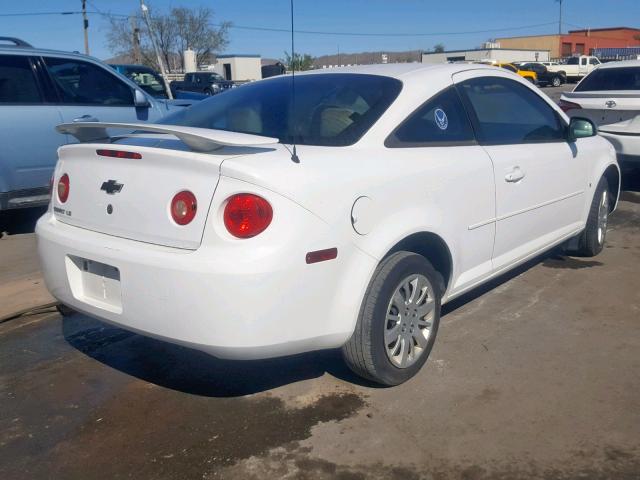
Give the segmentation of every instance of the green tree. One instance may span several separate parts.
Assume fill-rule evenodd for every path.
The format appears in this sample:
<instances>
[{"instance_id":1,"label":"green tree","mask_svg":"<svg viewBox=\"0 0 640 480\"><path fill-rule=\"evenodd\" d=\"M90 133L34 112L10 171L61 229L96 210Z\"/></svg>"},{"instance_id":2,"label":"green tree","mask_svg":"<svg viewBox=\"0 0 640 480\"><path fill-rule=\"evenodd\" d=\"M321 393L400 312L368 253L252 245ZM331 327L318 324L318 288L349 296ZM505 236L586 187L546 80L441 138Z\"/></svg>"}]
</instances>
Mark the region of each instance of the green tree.
<instances>
[{"instance_id":1,"label":"green tree","mask_svg":"<svg viewBox=\"0 0 640 480\"><path fill-rule=\"evenodd\" d=\"M292 58L291 53L284 51L285 58L282 60L285 65L288 71L291 71L295 68L296 71L300 71L309 70L313 68L314 57L308 54L303 54L295 53Z\"/></svg>"}]
</instances>

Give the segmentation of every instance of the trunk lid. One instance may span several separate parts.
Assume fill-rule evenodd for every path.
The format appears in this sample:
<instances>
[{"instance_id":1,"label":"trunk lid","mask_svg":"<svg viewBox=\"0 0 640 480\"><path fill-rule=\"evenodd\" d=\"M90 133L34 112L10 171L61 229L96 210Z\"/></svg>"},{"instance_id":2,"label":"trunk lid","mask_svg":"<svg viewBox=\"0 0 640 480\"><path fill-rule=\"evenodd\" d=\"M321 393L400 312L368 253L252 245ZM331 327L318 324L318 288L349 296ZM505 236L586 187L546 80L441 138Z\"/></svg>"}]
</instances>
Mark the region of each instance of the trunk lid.
<instances>
[{"instance_id":1,"label":"trunk lid","mask_svg":"<svg viewBox=\"0 0 640 480\"><path fill-rule=\"evenodd\" d=\"M152 124L121 124L90 122L58 125L57 131L75 136L80 141L97 142L68 145L59 149L59 161L56 168L55 183L66 173L69 178L69 197L63 204L55 193L52 202L55 217L61 222L97 232L154 244L185 249L197 249L201 242L208 212L220 175L220 166L226 159L272 150L268 148L246 148L251 146L268 145L278 140L266 137L199 128ZM171 216L171 203L174 196L185 189L196 195L197 211L194 219L186 225L178 225ZM98 154L100 150L139 153L139 158L123 158ZM115 139L109 137L107 129L133 129L136 133L127 133Z\"/></svg>"},{"instance_id":2,"label":"trunk lid","mask_svg":"<svg viewBox=\"0 0 640 480\"><path fill-rule=\"evenodd\" d=\"M601 92L568 92L562 95L568 101L580 105L581 109L573 110L569 111L572 116L586 117L593 121L596 125L600 126L632 120L637 116L640 109L640 95L638 92L620 91L603 91Z\"/></svg>"},{"instance_id":3,"label":"trunk lid","mask_svg":"<svg viewBox=\"0 0 640 480\"><path fill-rule=\"evenodd\" d=\"M60 149L60 158L56 173L56 183L63 174L69 175L69 197L65 203L60 202L57 195L53 194L53 208L55 217L63 223L110 235L166 246L189 249L196 249L200 245L207 214L219 177L220 163L235 155L207 154L116 144L68 145ZM173 196L183 190L190 190L197 198L197 213L192 222L183 226L176 224L170 215L170 207ZM100 149L134 152L141 154L141 159L102 157L95 152Z\"/></svg>"}]
</instances>

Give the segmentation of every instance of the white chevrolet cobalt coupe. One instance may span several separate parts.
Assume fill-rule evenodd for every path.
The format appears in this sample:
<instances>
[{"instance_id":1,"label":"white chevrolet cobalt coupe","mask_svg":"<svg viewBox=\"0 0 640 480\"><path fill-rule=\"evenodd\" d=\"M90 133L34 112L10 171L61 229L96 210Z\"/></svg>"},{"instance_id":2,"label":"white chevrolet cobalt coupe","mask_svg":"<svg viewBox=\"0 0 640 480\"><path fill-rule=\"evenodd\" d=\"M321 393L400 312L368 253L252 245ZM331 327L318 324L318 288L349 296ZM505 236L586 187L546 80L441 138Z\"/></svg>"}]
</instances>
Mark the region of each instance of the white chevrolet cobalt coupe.
<instances>
[{"instance_id":1,"label":"white chevrolet cobalt coupe","mask_svg":"<svg viewBox=\"0 0 640 480\"><path fill-rule=\"evenodd\" d=\"M435 341L442 304L562 242L579 255L594 256L603 249L609 213L615 208L621 183L614 150L589 120L568 117L535 87L509 71L478 65L437 65L402 64L346 68L271 78L225 92L170 116L155 125L88 123L62 124L57 130L76 137L81 143L60 148L50 209L37 223L39 253L48 289L64 305L124 328L231 359L257 359L341 346L346 361L357 374L385 385L397 385L412 377L423 366Z\"/></svg>"}]
</instances>

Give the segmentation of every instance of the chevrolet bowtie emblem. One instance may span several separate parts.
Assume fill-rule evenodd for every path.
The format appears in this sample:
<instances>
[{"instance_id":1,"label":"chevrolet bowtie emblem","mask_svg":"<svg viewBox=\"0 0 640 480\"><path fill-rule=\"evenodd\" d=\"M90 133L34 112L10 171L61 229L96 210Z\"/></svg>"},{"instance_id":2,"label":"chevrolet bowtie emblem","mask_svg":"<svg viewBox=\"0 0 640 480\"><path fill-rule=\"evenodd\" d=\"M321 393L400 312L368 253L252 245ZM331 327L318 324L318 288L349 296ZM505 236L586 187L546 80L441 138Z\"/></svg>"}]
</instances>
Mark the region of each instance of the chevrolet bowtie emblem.
<instances>
[{"instance_id":1,"label":"chevrolet bowtie emblem","mask_svg":"<svg viewBox=\"0 0 640 480\"><path fill-rule=\"evenodd\" d=\"M115 180L109 180L102 183L101 190L106 192L107 194L112 195L120 192L122 189L124 185L120 183L119 183Z\"/></svg>"}]
</instances>

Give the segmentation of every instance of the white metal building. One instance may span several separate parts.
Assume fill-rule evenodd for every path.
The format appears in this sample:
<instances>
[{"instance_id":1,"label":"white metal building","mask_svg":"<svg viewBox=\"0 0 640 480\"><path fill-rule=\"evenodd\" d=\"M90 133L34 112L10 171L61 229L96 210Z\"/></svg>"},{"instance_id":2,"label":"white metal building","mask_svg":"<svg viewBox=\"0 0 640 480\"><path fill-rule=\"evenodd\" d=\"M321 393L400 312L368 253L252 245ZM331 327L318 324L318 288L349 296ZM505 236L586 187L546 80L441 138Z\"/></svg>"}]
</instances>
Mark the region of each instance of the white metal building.
<instances>
[{"instance_id":1,"label":"white metal building","mask_svg":"<svg viewBox=\"0 0 640 480\"><path fill-rule=\"evenodd\" d=\"M462 50L453 50L440 53L430 52L422 52L422 63L445 63L450 62L481 61L514 62L521 61L550 61L550 50L535 50L496 48L493 43L489 48Z\"/></svg>"},{"instance_id":2,"label":"white metal building","mask_svg":"<svg viewBox=\"0 0 640 480\"><path fill-rule=\"evenodd\" d=\"M223 55L217 55L217 60L215 64L210 66L209 69L214 71L228 80L239 81L250 81L262 79L261 68L261 59L260 55L244 54L239 54L229 55L225 54Z\"/></svg>"}]
</instances>

